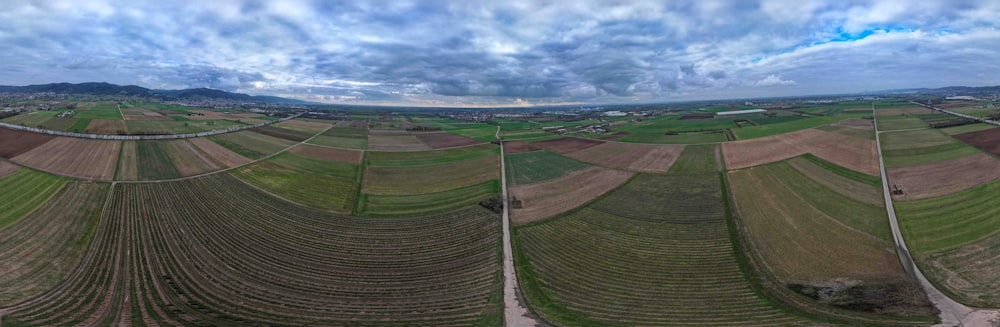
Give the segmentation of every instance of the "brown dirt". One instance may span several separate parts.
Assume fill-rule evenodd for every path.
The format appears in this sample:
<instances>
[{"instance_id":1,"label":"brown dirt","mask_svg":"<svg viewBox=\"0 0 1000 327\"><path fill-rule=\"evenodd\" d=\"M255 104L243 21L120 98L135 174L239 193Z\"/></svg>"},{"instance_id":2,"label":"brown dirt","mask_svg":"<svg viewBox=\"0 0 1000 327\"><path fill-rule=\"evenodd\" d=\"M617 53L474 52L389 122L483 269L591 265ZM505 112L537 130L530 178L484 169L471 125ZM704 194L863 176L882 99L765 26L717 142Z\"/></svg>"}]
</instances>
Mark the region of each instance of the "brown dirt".
<instances>
[{"instance_id":1,"label":"brown dirt","mask_svg":"<svg viewBox=\"0 0 1000 327\"><path fill-rule=\"evenodd\" d=\"M894 195L895 200L913 200L941 196L957 192L987 183L1000 178L1000 161L987 154L981 153L975 155L931 164L887 169L890 185L898 186L905 193L901 195Z\"/></svg>"},{"instance_id":2,"label":"brown dirt","mask_svg":"<svg viewBox=\"0 0 1000 327\"><path fill-rule=\"evenodd\" d=\"M423 150L429 150L433 148L424 143L414 136L409 134L396 135L376 134L370 134L367 143L369 150L388 151L400 151Z\"/></svg>"},{"instance_id":3,"label":"brown dirt","mask_svg":"<svg viewBox=\"0 0 1000 327\"><path fill-rule=\"evenodd\" d=\"M881 206L883 205L883 197L882 188L862 183L839 175L804 158L799 157L788 160L788 163L797 170L810 178L814 181L833 190L834 191L849 198L865 203Z\"/></svg>"},{"instance_id":4,"label":"brown dirt","mask_svg":"<svg viewBox=\"0 0 1000 327\"><path fill-rule=\"evenodd\" d=\"M342 162L360 164L362 161L363 155L362 151L351 150L318 146L306 144L301 144L289 150L290 153L301 155L318 159Z\"/></svg>"},{"instance_id":5,"label":"brown dirt","mask_svg":"<svg viewBox=\"0 0 1000 327\"><path fill-rule=\"evenodd\" d=\"M185 140L173 140L164 142L164 147L175 167L183 176L190 176L221 169L226 167L223 163L217 160L207 153L201 150L192 143Z\"/></svg>"},{"instance_id":6,"label":"brown dirt","mask_svg":"<svg viewBox=\"0 0 1000 327\"><path fill-rule=\"evenodd\" d=\"M126 180L131 181L138 180L138 158L136 146L136 141L123 141L120 151L120 158L115 178L117 180Z\"/></svg>"},{"instance_id":7,"label":"brown dirt","mask_svg":"<svg viewBox=\"0 0 1000 327\"><path fill-rule=\"evenodd\" d=\"M414 133L415 136L421 141L435 149L456 147L472 145L483 143L476 140L462 136L446 132L433 132L431 133Z\"/></svg>"},{"instance_id":8,"label":"brown dirt","mask_svg":"<svg viewBox=\"0 0 1000 327\"><path fill-rule=\"evenodd\" d=\"M8 158L12 158L37 147L51 140L56 137L45 134L34 133L16 130L0 127L0 157Z\"/></svg>"},{"instance_id":9,"label":"brown dirt","mask_svg":"<svg viewBox=\"0 0 1000 327\"><path fill-rule=\"evenodd\" d=\"M0 161L0 177L2 177L14 172L15 171L21 167L19 166L6 161Z\"/></svg>"},{"instance_id":10,"label":"brown dirt","mask_svg":"<svg viewBox=\"0 0 1000 327\"><path fill-rule=\"evenodd\" d=\"M833 126L852 128L867 130L874 130L874 125L872 120L852 118L850 118L831 124Z\"/></svg>"},{"instance_id":11,"label":"brown dirt","mask_svg":"<svg viewBox=\"0 0 1000 327\"><path fill-rule=\"evenodd\" d=\"M536 151L540 151L542 149L529 143L518 140L513 141L504 141L503 143L505 154L512 154L530 152Z\"/></svg>"},{"instance_id":12,"label":"brown dirt","mask_svg":"<svg viewBox=\"0 0 1000 327\"><path fill-rule=\"evenodd\" d=\"M495 156L485 156L480 158L438 165L403 167L367 167L364 175L363 192L370 194L391 195L412 195L439 192L482 183L499 178L499 159Z\"/></svg>"},{"instance_id":13,"label":"brown dirt","mask_svg":"<svg viewBox=\"0 0 1000 327\"><path fill-rule=\"evenodd\" d=\"M629 143L608 142L567 154L567 156L579 160L612 168L644 172L666 172L679 156L684 149L684 145L657 145Z\"/></svg>"},{"instance_id":14,"label":"brown dirt","mask_svg":"<svg viewBox=\"0 0 1000 327\"><path fill-rule=\"evenodd\" d=\"M628 136L632 134L631 132L618 132L613 134L605 136L600 138L601 140L614 141Z\"/></svg>"},{"instance_id":15,"label":"brown dirt","mask_svg":"<svg viewBox=\"0 0 1000 327\"><path fill-rule=\"evenodd\" d=\"M408 135L411 133L407 131L400 129L370 129L369 131L369 135L392 135L396 136L403 135Z\"/></svg>"},{"instance_id":16,"label":"brown dirt","mask_svg":"<svg viewBox=\"0 0 1000 327\"><path fill-rule=\"evenodd\" d=\"M559 139L536 142L532 144L543 149L561 154L565 154L582 150L591 147L599 145L606 142L596 140L568 137Z\"/></svg>"},{"instance_id":17,"label":"brown dirt","mask_svg":"<svg viewBox=\"0 0 1000 327\"><path fill-rule=\"evenodd\" d=\"M87 179L108 180L113 179L119 155L121 141L92 140L64 137L59 137L47 143L12 159L16 162L26 166L69 176Z\"/></svg>"},{"instance_id":18,"label":"brown dirt","mask_svg":"<svg viewBox=\"0 0 1000 327\"><path fill-rule=\"evenodd\" d=\"M114 135L120 132L127 133L127 128L125 123L123 120L113 119L92 119L85 131L85 133Z\"/></svg>"},{"instance_id":19,"label":"brown dirt","mask_svg":"<svg viewBox=\"0 0 1000 327\"><path fill-rule=\"evenodd\" d=\"M125 121L168 121L173 119L168 117L160 115L155 116L149 115L123 115Z\"/></svg>"},{"instance_id":20,"label":"brown dirt","mask_svg":"<svg viewBox=\"0 0 1000 327\"><path fill-rule=\"evenodd\" d=\"M879 174L877 151L874 140L866 139L813 129L802 130L802 131L755 139L722 143L727 168L731 170L761 165L794 157L807 153L811 153L816 156L844 167L875 176Z\"/></svg>"},{"instance_id":21,"label":"brown dirt","mask_svg":"<svg viewBox=\"0 0 1000 327\"><path fill-rule=\"evenodd\" d=\"M522 209L511 209L511 220L514 224L521 225L549 218L576 208L614 189L632 177L633 173L599 167L592 167L577 171L562 177L540 183L518 186L510 188L511 199L521 201Z\"/></svg>"},{"instance_id":22,"label":"brown dirt","mask_svg":"<svg viewBox=\"0 0 1000 327\"><path fill-rule=\"evenodd\" d=\"M953 135L953 137L981 150L996 155L1000 155L1000 128L994 128L975 132Z\"/></svg>"},{"instance_id":23,"label":"brown dirt","mask_svg":"<svg viewBox=\"0 0 1000 327\"><path fill-rule=\"evenodd\" d=\"M306 130L316 131L317 132L322 131L332 126L332 124L328 123L315 122L292 119L287 121L280 122L275 125L277 125Z\"/></svg>"},{"instance_id":24,"label":"brown dirt","mask_svg":"<svg viewBox=\"0 0 1000 327\"><path fill-rule=\"evenodd\" d=\"M216 160L228 167L234 167L251 162L252 160L245 157L205 138L193 138L188 140L188 141L203 151L211 156Z\"/></svg>"}]
</instances>

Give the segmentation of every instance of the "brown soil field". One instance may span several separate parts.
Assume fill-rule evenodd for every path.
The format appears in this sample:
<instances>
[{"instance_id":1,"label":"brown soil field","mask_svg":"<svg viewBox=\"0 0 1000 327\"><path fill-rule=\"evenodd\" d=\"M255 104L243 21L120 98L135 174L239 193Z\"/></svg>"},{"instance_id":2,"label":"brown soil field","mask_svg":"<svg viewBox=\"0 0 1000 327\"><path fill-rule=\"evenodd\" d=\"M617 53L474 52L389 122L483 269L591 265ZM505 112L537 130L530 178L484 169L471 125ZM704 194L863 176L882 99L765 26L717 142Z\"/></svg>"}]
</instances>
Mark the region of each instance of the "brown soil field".
<instances>
[{"instance_id":1,"label":"brown soil field","mask_svg":"<svg viewBox=\"0 0 1000 327\"><path fill-rule=\"evenodd\" d=\"M291 120L285 121L277 123L276 125L313 131L318 132L325 130L334 124L317 122L297 120L296 118Z\"/></svg>"},{"instance_id":2,"label":"brown soil field","mask_svg":"<svg viewBox=\"0 0 1000 327\"><path fill-rule=\"evenodd\" d=\"M290 149L289 152L292 153L314 158L325 160L360 164L363 159L363 152L361 151L343 149L319 146L307 144L301 144Z\"/></svg>"},{"instance_id":3,"label":"brown soil field","mask_svg":"<svg viewBox=\"0 0 1000 327\"><path fill-rule=\"evenodd\" d=\"M512 209L511 219L514 224L521 225L543 220L563 213L583 205L618 187L630 179L634 173L598 167L592 167L577 171L562 177L540 183L518 186L510 188L511 200L517 200L521 202L521 209Z\"/></svg>"},{"instance_id":4,"label":"brown soil field","mask_svg":"<svg viewBox=\"0 0 1000 327\"><path fill-rule=\"evenodd\" d=\"M612 168L643 172L667 172L684 150L684 145L657 145L629 143L608 142L567 154L568 156L581 161L592 163Z\"/></svg>"},{"instance_id":5,"label":"brown soil field","mask_svg":"<svg viewBox=\"0 0 1000 327\"><path fill-rule=\"evenodd\" d=\"M368 128L369 123L365 120L343 120L335 124L336 127L340 127L361 128Z\"/></svg>"},{"instance_id":6,"label":"brown soil field","mask_svg":"<svg viewBox=\"0 0 1000 327\"><path fill-rule=\"evenodd\" d=\"M432 149L431 147L421 141L415 136L408 134L397 134L393 135L379 134L370 134L368 138L367 145L369 150L386 151L400 151L423 150L428 150Z\"/></svg>"},{"instance_id":7,"label":"brown soil field","mask_svg":"<svg viewBox=\"0 0 1000 327\"><path fill-rule=\"evenodd\" d=\"M527 152L540 151L541 149L534 145L523 141L516 140L514 141L503 141L503 145L505 154L512 154L523 153Z\"/></svg>"},{"instance_id":8,"label":"brown soil field","mask_svg":"<svg viewBox=\"0 0 1000 327\"><path fill-rule=\"evenodd\" d=\"M991 129L954 135L953 137L981 150L996 155L1000 155L1000 128L993 128Z\"/></svg>"},{"instance_id":9,"label":"brown soil field","mask_svg":"<svg viewBox=\"0 0 1000 327\"><path fill-rule=\"evenodd\" d=\"M628 136L632 134L631 132L618 132L613 134L605 136L600 138L601 140L614 141Z\"/></svg>"},{"instance_id":10,"label":"brown soil field","mask_svg":"<svg viewBox=\"0 0 1000 327\"><path fill-rule=\"evenodd\" d=\"M395 136L404 135L410 135L410 132L400 129L370 129L369 131L369 135L391 135Z\"/></svg>"},{"instance_id":11,"label":"brown soil field","mask_svg":"<svg viewBox=\"0 0 1000 327\"><path fill-rule=\"evenodd\" d=\"M850 118L831 124L833 126L853 128L868 130L874 130L874 125L872 120L852 118Z\"/></svg>"},{"instance_id":12,"label":"brown soil field","mask_svg":"<svg viewBox=\"0 0 1000 327\"><path fill-rule=\"evenodd\" d=\"M531 144L543 149L561 154L565 154L578 151L605 143L601 141L568 137L559 139L536 142Z\"/></svg>"},{"instance_id":13,"label":"brown soil field","mask_svg":"<svg viewBox=\"0 0 1000 327\"><path fill-rule=\"evenodd\" d=\"M226 168L226 165L216 159L208 153L201 150L195 145L187 140L177 140L165 141L164 147L174 166L183 176L190 176L221 169Z\"/></svg>"},{"instance_id":14,"label":"brown soil field","mask_svg":"<svg viewBox=\"0 0 1000 327\"><path fill-rule=\"evenodd\" d=\"M193 138L187 140L201 150L208 154L222 164L228 167L233 167L245 164L253 161L206 138Z\"/></svg>"},{"instance_id":15,"label":"brown soil field","mask_svg":"<svg viewBox=\"0 0 1000 327\"><path fill-rule=\"evenodd\" d=\"M160 115L123 115L125 121L168 121L173 119L168 117Z\"/></svg>"},{"instance_id":16,"label":"brown soil field","mask_svg":"<svg viewBox=\"0 0 1000 327\"><path fill-rule=\"evenodd\" d=\"M131 181L138 180L138 156L135 141L123 141L120 151L120 157L118 167L115 178L117 180L126 180Z\"/></svg>"},{"instance_id":17,"label":"brown soil field","mask_svg":"<svg viewBox=\"0 0 1000 327\"><path fill-rule=\"evenodd\" d=\"M899 187L905 194L892 196L897 200L913 200L941 196L957 192L985 184L1000 178L1000 161L985 153L924 165L887 169L890 185Z\"/></svg>"},{"instance_id":18,"label":"brown soil field","mask_svg":"<svg viewBox=\"0 0 1000 327\"><path fill-rule=\"evenodd\" d=\"M112 141L81 139L65 137L59 137L47 143L12 159L14 161L29 167L64 175L86 179L107 180L113 179L119 155L121 141Z\"/></svg>"},{"instance_id":19,"label":"brown soil field","mask_svg":"<svg viewBox=\"0 0 1000 327\"><path fill-rule=\"evenodd\" d=\"M813 129L809 129L795 132L755 139L722 143L727 168L731 170L761 165L786 159L809 153L844 167L875 176L879 174L877 151L874 140L866 139Z\"/></svg>"},{"instance_id":20,"label":"brown soil field","mask_svg":"<svg viewBox=\"0 0 1000 327\"><path fill-rule=\"evenodd\" d=\"M923 107L908 107L906 108L882 109L877 109L876 112L879 115L890 115L913 114L929 114L937 112Z\"/></svg>"},{"instance_id":21,"label":"brown soil field","mask_svg":"<svg viewBox=\"0 0 1000 327\"><path fill-rule=\"evenodd\" d=\"M415 133L413 134L421 141L435 149L457 147L483 143L476 140L462 136L446 132L432 132L430 133Z\"/></svg>"},{"instance_id":22,"label":"brown soil field","mask_svg":"<svg viewBox=\"0 0 1000 327\"><path fill-rule=\"evenodd\" d=\"M15 171L21 167L19 166L6 161L0 161L0 177L2 177L14 172Z\"/></svg>"},{"instance_id":23,"label":"brown soil field","mask_svg":"<svg viewBox=\"0 0 1000 327\"><path fill-rule=\"evenodd\" d=\"M474 159L437 165L425 166L397 167L366 167L363 184L363 192L370 194L389 195L413 195L440 192L478 184L494 179L498 179L500 175L498 157L490 155Z\"/></svg>"},{"instance_id":24,"label":"brown soil field","mask_svg":"<svg viewBox=\"0 0 1000 327\"><path fill-rule=\"evenodd\" d=\"M51 140L56 137L45 134L34 133L16 130L0 127L0 157L8 158L12 158L37 147Z\"/></svg>"},{"instance_id":25,"label":"brown soil field","mask_svg":"<svg viewBox=\"0 0 1000 327\"><path fill-rule=\"evenodd\" d=\"M113 119L93 119L85 130L84 133L101 134L106 134L113 135L119 132L127 133L127 128L125 123L123 120Z\"/></svg>"},{"instance_id":26,"label":"brown soil field","mask_svg":"<svg viewBox=\"0 0 1000 327\"><path fill-rule=\"evenodd\" d=\"M179 111L169 110L155 110L155 109L151 111L158 113L162 115L183 115L184 113Z\"/></svg>"}]
</instances>

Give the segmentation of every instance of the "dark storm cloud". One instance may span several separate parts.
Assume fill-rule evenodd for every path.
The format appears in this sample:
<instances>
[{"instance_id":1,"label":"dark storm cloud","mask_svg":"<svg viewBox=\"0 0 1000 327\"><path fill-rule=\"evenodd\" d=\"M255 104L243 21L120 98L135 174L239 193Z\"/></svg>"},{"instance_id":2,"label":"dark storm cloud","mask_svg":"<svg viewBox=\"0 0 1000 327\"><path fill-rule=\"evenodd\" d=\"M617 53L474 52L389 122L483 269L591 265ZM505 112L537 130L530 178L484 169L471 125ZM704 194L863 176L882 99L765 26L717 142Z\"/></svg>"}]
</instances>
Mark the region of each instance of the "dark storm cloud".
<instances>
[{"instance_id":1,"label":"dark storm cloud","mask_svg":"<svg viewBox=\"0 0 1000 327\"><path fill-rule=\"evenodd\" d=\"M998 3L975 1L796 1L793 5L781 0L747 1L524 2L398 1L193 1L147 2L101 1L75 2L13 0L0 7L0 64L1 84L102 81L159 88L207 87L258 94L273 94L331 101L490 103L585 101L648 101L678 97L772 95L957 84L976 85L1000 83L996 76L984 73L1000 68L993 56L1000 46L995 13L1000 11Z\"/></svg>"}]
</instances>

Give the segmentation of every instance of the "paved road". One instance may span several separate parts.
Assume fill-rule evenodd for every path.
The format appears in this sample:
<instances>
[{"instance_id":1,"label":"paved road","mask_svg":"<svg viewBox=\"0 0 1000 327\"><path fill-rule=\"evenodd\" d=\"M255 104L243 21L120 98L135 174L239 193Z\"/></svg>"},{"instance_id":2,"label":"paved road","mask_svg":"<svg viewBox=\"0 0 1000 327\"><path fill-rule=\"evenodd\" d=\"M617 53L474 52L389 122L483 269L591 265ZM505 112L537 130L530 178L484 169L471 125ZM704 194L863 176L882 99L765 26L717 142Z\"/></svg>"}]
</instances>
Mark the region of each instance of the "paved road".
<instances>
[{"instance_id":1,"label":"paved road","mask_svg":"<svg viewBox=\"0 0 1000 327\"><path fill-rule=\"evenodd\" d=\"M980 315L970 315L974 310L950 298L941 292L927 280L913 261L909 251L902 236L895 213L881 149L880 140L876 117L873 103L873 122L875 126L875 130L879 164L886 207L898 255L905 270L917 279L923 289L927 294L930 300L940 312L941 326L979 326L985 322Z\"/></svg>"},{"instance_id":2,"label":"paved road","mask_svg":"<svg viewBox=\"0 0 1000 327\"><path fill-rule=\"evenodd\" d=\"M505 326L511 327L530 326L542 326L543 324L532 318L520 298L516 274L514 267L511 240L510 223L508 205L508 198L505 167L504 153L502 143L501 146L501 171L502 199L504 204L502 217L503 235L503 253L504 297L504 306ZM495 136L499 140L500 127L499 124Z\"/></svg>"}]
</instances>

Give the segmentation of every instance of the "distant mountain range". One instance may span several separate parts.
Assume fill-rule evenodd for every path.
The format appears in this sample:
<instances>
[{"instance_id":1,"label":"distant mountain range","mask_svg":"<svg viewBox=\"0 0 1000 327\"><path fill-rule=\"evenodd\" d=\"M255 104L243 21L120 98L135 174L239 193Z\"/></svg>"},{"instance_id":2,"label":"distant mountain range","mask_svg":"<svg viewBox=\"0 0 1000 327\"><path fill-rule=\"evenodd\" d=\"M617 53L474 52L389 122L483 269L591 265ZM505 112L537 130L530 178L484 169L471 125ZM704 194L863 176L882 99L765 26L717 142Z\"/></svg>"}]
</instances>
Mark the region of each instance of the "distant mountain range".
<instances>
[{"instance_id":1,"label":"distant mountain range","mask_svg":"<svg viewBox=\"0 0 1000 327\"><path fill-rule=\"evenodd\" d=\"M156 97L165 99L188 100L224 100L265 103L310 104L306 101L270 96L253 96L245 94L206 88L200 88L176 90L155 90L133 85L124 86L101 82L77 83L58 83L22 86L0 86L0 92L15 92L30 93L51 92L59 94L80 94L110 96L127 96Z\"/></svg>"}]
</instances>

